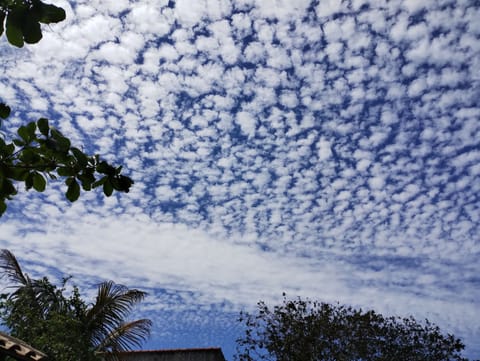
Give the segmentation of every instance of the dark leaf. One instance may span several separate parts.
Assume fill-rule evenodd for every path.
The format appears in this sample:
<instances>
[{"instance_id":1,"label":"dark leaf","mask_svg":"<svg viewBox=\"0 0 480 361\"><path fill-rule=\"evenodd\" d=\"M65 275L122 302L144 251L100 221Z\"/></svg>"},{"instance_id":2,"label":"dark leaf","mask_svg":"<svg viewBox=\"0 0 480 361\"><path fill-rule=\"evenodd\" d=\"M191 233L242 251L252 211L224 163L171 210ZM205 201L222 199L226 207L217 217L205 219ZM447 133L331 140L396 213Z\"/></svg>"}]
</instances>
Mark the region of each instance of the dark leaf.
<instances>
[{"instance_id":1,"label":"dark leaf","mask_svg":"<svg viewBox=\"0 0 480 361\"><path fill-rule=\"evenodd\" d=\"M34 139L35 137L35 132L37 128L36 127L36 123L34 122L29 122L26 127L28 132L29 138L30 139Z\"/></svg>"},{"instance_id":2,"label":"dark leaf","mask_svg":"<svg viewBox=\"0 0 480 361\"><path fill-rule=\"evenodd\" d=\"M45 178L40 174L41 173L35 172L33 176L33 187L36 191L41 192L42 192L45 190L46 186L46 182Z\"/></svg>"},{"instance_id":3,"label":"dark leaf","mask_svg":"<svg viewBox=\"0 0 480 361\"><path fill-rule=\"evenodd\" d=\"M21 147L25 145L26 144L23 140L19 139L14 139L13 142L16 146Z\"/></svg>"},{"instance_id":4,"label":"dark leaf","mask_svg":"<svg viewBox=\"0 0 480 361\"><path fill-rule=\"evenodd\" d=\"M114 189L112 184L108 178L103 185L103 190L104 194L108 197L112 195Z\"/></svg>"},{"instance_id":5,"label":"dark leaf","mask_svg":"<svg viewBox=\"0 0 480 361\"><path fill-rule=\"evenodd\" d=\"M11 196L16 194L17 192L17 191L12 182L8 179L4 178L2 184L2 193L8 198Z\"/></svg>"},{"instance_id":6,"label":"dark leaf","mask_svg":"<svg viewBox=\"0 0 480 361\"><path fill-rule=\"evenodd\" d=\"M58 143L55 139L51 138L47 138L44 143L44 144L47 148L52 150L54 151L58 151Z\"/></svg>"},{"instance_id":7,"label":"dark leaf","mask_svg":"<svg viewBox=\"0 0 480 361\"><path fill-rule=\"evenodd\" d=\"M7 105L2 103L0 103L0 118L5 119L9 116L11 112L11 108ZM3 21L0 16L0 21L2 21L2 23L3 24ZM1 31L0 34L1 36ZM2 27L4 26L2 25Z\"/></svg>"},{"instance_id":8,"label":"dark leaf","mask_svg":"<svg viewBox=\"0 0 480 361\"><path fill-rule=\"evenodd\" d=\"M60 138L63 138L64 137L62 133L56 129L55 128L51 128L51 133L52 137L56 140Z\"/></svg>"},{"instance_id":9,"label":"dark leaf","mask_svg":"<svg viewBox=\"0 0 480 361\"><path fill-rule=\"evenodd\" d=\"M71 202L73 202L77 200L79 198L80 194L80 187L77 182L74 178L70 178L66 181L70 180L68 186L68 188L66 194L67 199Z\"/></svg>"},{"instance_id":10,"label":"dark leaf","mask_svg":"<svg viewBox=\"0 0 480 361\"><path fill-rule=\"evenodd\" d=\"M30 16L38 22L40 21L42 14L42 2L39 0L29 0L32 2L32 6L30 7L28 11Z\"/></svg>"},{"instance_id":11,"label":"dark leaf","mask_svg":"<svg viewBox=\"0 0 480 361\"><path fill-rule=\"evenodd\" d=\"M54 139L56 142L56 150L61 151L59 152L67 153L70 148L71 144L69 139L63 136L63 134L59 132L59 131L55 129L51 129L51 134Z\"/></svg>"},{"instance_id":12,"label":"dark leaf","mask_svg":"<svg viewBox=\"0 0 480 361\"><path fill-rule=\"evenodd\" d=\"M32 171L30 174L29 172L25 180L25 185L27 191L33 187L33 182L34 174Z\"/></svg>"},{"instance_id":13,"label":"dark leaf","mask_svg":"<svg viewBox=\"0 0 480 361\"><path fill-rule=\"evenodd\" d=\"M104 174L110 175L114 175L115 173L115 168L110 165L106 162L105 161L101 161L97 166L97 172Z\"/></svg>"},{"instance_id":14,"label":"dark leaf","mask_svg":"<svg viewBox=\"0 0 480 361\"><path fill-rule=\"evenodd\" d=\"M92 188L94 188L98 187L102 185L107 181L108 177L104 176L106 177L103 177L97 181L96 181L92 184Z\"/></svg>"},{"instance_id":15,"label":"dark leaf","mask_svg":"<svg viewBox=\"0 0 480 361\"><path fill-rule=\"evenodd\" d=\"M1 11L0 12L0 36L2 35L4 30L4 26L5 16L6 16L5 12Z\"/></svg>"},{"instance_id":16,"label":"dark leaf","mask_svg":"<svg viewBox=\"0 0 480 361\"><path fill-rule=\"evenodd\" d=\"M78 176L78 178L81 182L82 184L82 188L87 191L91 190L92 189L92 185L95 181L95 176L94 178L93 174L87 173L84 172Z\"/></svg>"},{"instance_id":17,"label":"dark leaf","mask_svg":"<svg viewBox=\"0 0 480 361\"><path fill-rule=\"evenodd\" d=\"M20 168L12 167L9 172L8 175L8 177L14 180L19 181L25 181L25 180L29 173L28 170Z\"/></svg>"},{"instance_id":18,"label":"dark leaf","mask_svg":"<svg viewBox=\"0 0 480 361\"><path fill-rule=\"evenodd\" d=\"M6 211L7 207L7 206L4 200L2 199L0 199L0 216Z\"/></svg>"},{"instance_id":19,"label":"dark leaf","mask_svg":"<svg viewBox=\"0 0 480 361\"><path fill-rule=\"evenodd\" d=\"M88 162L88 158L86 154L85 154L77 148L73 147L72 146L71 150L76 159L78 163L82 168L87 166Z\"/></svg>"},{"instance_id":20,"label":"dark leaf","mask_svg":"<svg viewBox=\"0 0 480 361\"><path fill-rule=\"evenodd\" d=\"M11 144L7 144L5 148L5 152L6 156L9 156L13 154L15 150L15 147L13 143L9 143Z\"/></svg>"},{"instance_id":21,"label":"dark leaf","mask_svg":"<svg viewBox=\"0 0 480 361\"><path fill-rule=\"evenodd\" d=\"M18 130L17 131L18 135L27 143L29 142L29 131L26 126L20 126Z\"/></svg>"},{"instance_id":22,"label":"dark leaf","mask_svg":"<svg viewBox=\"0 0 480 361\"><path fill-rule=\"evenodd\" d=\"M23 47L24 43L23 39L22 24L23 17L24 11L22 10L13 10L7 15L6 26L6 34L8 42L11 44L18 47Z\"/></svg>"},{"instance_id":23,"label":"dark leaf","mask_svg":"<svg viewBox=\"0 0 480 361\"><path fill-rule=\"evenodd\" d=\"M40 132L42 134L45 136L48 136L49 132L49 126L48 119L44 118L40 118L37 122L37 125Z\"/></svg>"},{"instance_id":24,"label":"dark leaf","mask_svg":"<svg viewBox=\"0 0 480 361\"><path fill-rule=\"evenodd\" d=\"M57 170L58 175L61 176L68 176L70 177L75 175L76 174L75 169L74 169L70 167L59 167Z\"/></svg>"},{"instance_id":25,"label":"dark leaf","mask_svg":"<svg viewBox=\"0 0 480 361\"><path fill-rule=\"evenodd\" d=\"M38 154L37 149L31 148L26 148L20 153L19 158L23 163L28 164L33 164L39 162L41 159L40 155Z\"/></svg>"},{"instance_id":26,"label":"dark leaf","mask_svg":"<svg viewBox=\"0 0 480 361\"><path fill-rule=\"evenodd\" d=\"M34 166L36 169L40 167L41 169L42 165L42 157L40 153L38 152L38 148L26 148L20 153L19 158L20 160L28 165Z\"/></svg>"},{"instance_id":27,"label":"dark leaf","mask_svg":"<svg viewBox=\"0 0 480 361\"><path fill-rule=\"evenodd\" d=\"M24 18L22 26L22 31L25 43L34 44L38 42L42 39L42 34L40 24L31 13L27 13Z\"/></svg>"},{"instance_id":28,"label":"dark leaf","mask_svg":"<svg viewBox=\"0 0 480 361\"><path fill-rule=\"evenodd\" d=\"M62 21L65 20L66 16L65 10L62 8L58 7L54 5L41 3L41 17L39 21L42 23L46 24L53 23L57 23Z\"/></svg>"},{"instance_id":29,"label":"dark leaf","mask_svg":"<svg viewBox=\"0 0 480 361\"><path fill-rule=\"evenodd\" d=\"M133 181L132 179L126 176L121 175L113 178L111 180L112 185L115 190L124 192L128 193L130 188L134 182Z\"/></svg>"}]
</instances>

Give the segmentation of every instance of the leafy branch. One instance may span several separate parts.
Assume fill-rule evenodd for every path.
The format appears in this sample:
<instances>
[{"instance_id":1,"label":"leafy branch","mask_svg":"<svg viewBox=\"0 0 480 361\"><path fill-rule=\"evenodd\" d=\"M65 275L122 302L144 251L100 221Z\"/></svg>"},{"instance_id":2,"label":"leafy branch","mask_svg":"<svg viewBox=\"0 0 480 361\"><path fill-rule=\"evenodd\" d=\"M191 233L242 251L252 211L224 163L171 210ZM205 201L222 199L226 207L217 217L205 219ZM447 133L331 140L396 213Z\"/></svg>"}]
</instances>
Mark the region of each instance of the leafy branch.
<instances>
[{"instance_id":1,"label":"leafy branch","mask_svg":"<svg viewBox=\"0 0 480 361\"><path fill-rule=\"evenodd\" d=\"M10 200L18 193L14 183L24 183L27 190L33 189L39 192L44 192L48 179L64 178L67 187L66 198L73 203L80 197L81 189L88 191L101 186L105 195L109 196L115 191L128 192L133 183L132 179L121 174L122 167L115 167L100 159L98 155L90 156L86 154L78 148L72 147L69 139L56 129L50 126L47 119L42 118L35 122L31 122L17 130L18 137L11 142L6 142L4 136L0 134L0 216L7 210L6 200ZM44 3L40 0L0 0L0 37L4 32L9 43L17 47L23 47L24 43L31 44L38 43L42 38L41 24L57 23L63 21L66 16L65 10L54 5ZM0 103L0 120L8 118L11 112L10 106Z\"/></svg>"},{"instance_id":2,"label":"leafy branch","mask_svg":"<svg viewBox=\"0 0 480 361\"><path fill-rule=\"evenodd\" d=\"M67 189L65 194L67 199L72 202L76 201L79 197L82 189L88 191L101 186L106 197L112 195L113 191L128 192L133 183L132 179L121 174L122 167L115 167L100 159L98 155L90 156L86 154L78 148L71 146L71 141L59 131L49 125L48 119L41 118L36 122L31 122L17 130L18 137L9 143L0 137L0 217L7 209L6 200L10 200L18 192L13 182L23 182L27 190L33 189L41 193L46 189L47 179L64 178ZM0 104L0 118L6 118L10 112L8 106Z\"/></svg>"},{"instance_id":3,"label":"leafy branch","mask_svg":"<svg viewBox=\"0 0 480 361\"><path fill-rule=\"evenodd\" d=\"M23 47L24 43L33 44L39 42L42 37L41 24L57 23L63 21L66 16L64 9L51 4L46 4L39 0L0 0L0 36L3 34L4 30L9 43L18 47Z\"/></svg>"}]
</instances>

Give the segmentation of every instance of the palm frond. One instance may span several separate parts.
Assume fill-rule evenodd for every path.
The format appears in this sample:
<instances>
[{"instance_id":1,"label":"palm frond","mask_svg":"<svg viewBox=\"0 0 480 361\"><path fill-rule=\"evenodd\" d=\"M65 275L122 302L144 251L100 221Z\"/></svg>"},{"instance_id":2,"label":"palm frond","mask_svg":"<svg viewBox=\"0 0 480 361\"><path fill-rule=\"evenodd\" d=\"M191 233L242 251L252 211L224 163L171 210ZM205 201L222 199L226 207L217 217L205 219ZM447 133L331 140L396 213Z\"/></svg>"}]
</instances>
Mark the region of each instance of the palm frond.
<instances>
[{"instance_id":1,"label":"palm frond","mask_svg":"<svg viewBox=\"0 0 480 361\"><path fill-rule=\"evenodd\" d=\"M0 252L0 267L3 271L2 276L6 276L14 283L20 286L26 286L31 282L27 275L24 274L15 256L10 251L6 249L2 249Z\"/></svg>"},{"instance_id":2,"label":"palm frond","mask_svg":"<svg viewBox=\"0 0 480 361\"><path fill-rule=\"evenodd\" d=\"M112 281L107 281L99 284L96 302L86 312L85 319L87 327L90 331L93 345L99 345L103 343L106 338L122 325L124 321L130 314L134 306L145 298L146 292L134 289L129 289L122 285L116 284Z\"/></svg>"},{"instance_id":3,"label":"palm frond","mask_svg":"<svg viewBox=\"0 0 480 361\"><path fill-rule=\"evenodd\" d=\"M46 314L51 311L60 312L66 312L67 308L68 308L67 301L60 290L54 285L49 282L47 278L35 280L31 281L32 287L32 292L35 296L36 303L40 308L44 314Z\"/></svg>"},{"instance_id":4,"label":"palm frond","mask_svg":"<svg viewBox=\"0 0 480 361\"><path fill-rule=\"evenodd\" d=\"M115 329L104 339L102 343L98 345L96 351L103 352L113 353L131 350L134 348L140 348L150 335L152 324L151 320L145 319L141 319L125 323L123 323Z\"/></svg>"}]
</instances>

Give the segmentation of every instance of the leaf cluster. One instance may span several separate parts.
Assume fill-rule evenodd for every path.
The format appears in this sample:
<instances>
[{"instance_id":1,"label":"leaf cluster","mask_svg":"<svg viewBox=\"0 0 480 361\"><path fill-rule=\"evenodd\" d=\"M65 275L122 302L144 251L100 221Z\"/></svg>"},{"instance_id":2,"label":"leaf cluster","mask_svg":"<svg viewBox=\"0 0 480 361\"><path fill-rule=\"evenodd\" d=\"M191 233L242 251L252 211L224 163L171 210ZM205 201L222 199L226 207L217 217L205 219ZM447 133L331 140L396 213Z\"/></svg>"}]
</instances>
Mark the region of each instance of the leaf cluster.
<instances>
[{"instance_id":1,"label":"leaf cluster","mask_svg":"<svg viewBox=\"0 0 480 361\"><path fill-rule=\"evenodd\" d=\"M146 292L128 288L108 280L98 285L97 296L94 303L88 304L83 300L77 287L68 292L66 286L71 277L65 278L59 287L53 284L46 278L32 279L23 273L15 257L7 250L1 250L0 255L0 264L1 276L7 276L12 283L12 292L0 295L0 317L4 326L8 328L11 334L47 354L50 361L93 361L107 358L115 360L118 352L130 350L134 347L140 347L149 335L152 322L147 319L127 321L135 306L145 298Z\"/></svg>"},{"instance_id":2,"label":"leaf cluster","mask_svg":"<svg viewBox=\"0 0 480 361\"><path fill-rule=\"evenodd\" d=\"M8 42L17 47L23 47L24 43L33 44L39 42L42 38L41 24L57 23L63 21L66 16L64 9L51 4L47 4L39 0L0 0L0 36L5 32Z\"/></svg>"},{"instance_id":3,"label":"leaf cluster","mask_svg":"<svg viewBox=\"0 0 480 361\"><path fill-rule=\"evenodd\" d=\"M18 137L11 142L7 142L0 137L0 217L7 208L6 201L12 198L18 192L13 183L18 182L24 183L26 190L32 189L42 193L46 188L47 178L53 179L64 178L67 189L65 194L67 199L72 202L76 201L79 197L82 189L88 191L101 186L106 196L111 196L114 190L122 192L128 192L133 183L132 179L121 174L122 167L115 167L100 159L98 155L90 156L86 154L78 148L72 146L71 141L56 129L50 126L48 120L42 117L36 122L31 122L19 128L17 132ZM3 104L0 108L0 116L9 114L9 108Z\"/></svg>"},{"instance_id":4,"label":"leaf cluster","mask_svg":"<svg viewBox=\"0 0 480 361\"><path fill-rule=\"evenodd\" d=\"M71 355L77 353L79 360L92 361L97 360L85 334L82 329L81 323L78 317L86 307L85 303L81 299L77 288L68 296L64 294L65 289L52 285L47 278L33 280L29 287L18 288L13 294L3 294L0 307L2 322L11 331L12 335L23 340L28 340L29 344L41 346L43 352L47 354L51 360L64 361L72 360Z\"/></svg>"},{"instance_id":5,"label":"leaf cluster","mask_svg":"<svg viewBox=\"0 0 480 361\"><path fill-rule=\"evenodd\" d=\"M46 187L48 178L53 179L60 177L64 178L67 189L65 194L67 199L72 202L76 201L79 197L82 189L88 191L101 186L105 195L110 196L115 191L128 192L133 183L132 179L121 174L122 167L115 167L100 159L98 155L90 156L78 148L72 146L70 140L56 129L50 126L47 119L42 118L37 121L20 127L17 132L18 137L10 143L0 134L0 217L6 210L7 206L6 201L11 199L17 192L15 183L24 183L27 190L32 189L42 193ZM44 3L40 0L0 0L0 36L5 32L8 41L14 46L21 47L26 43L30 44L39 42L42 37L41 24L56 23L65 20L65 10L54 5ZM9 106L0 102L0 121L9 117L11 110Z\"/></svg>"},{"instance_id":6,"label":"leaf cluster","mask_svg":"<svg viewBox=\"0 0 480 361\"><path fill-rule=\"evenodd\" d=\"M266 360L279 361L381 361L395 360L418 361L468 361L460 355L464 347L463 343L452 335L442 333L439 327L429 322L419 323L413 318L385 317L374 311L364 311L337 304L331 304L299 299L289 300L284 296L283 303L271 309L263 301L259 302L256 314L241 313L239 320L246 326L245 335L237 340L237 351L236 360L241 361Z\"/></svg>"}]
</instances>

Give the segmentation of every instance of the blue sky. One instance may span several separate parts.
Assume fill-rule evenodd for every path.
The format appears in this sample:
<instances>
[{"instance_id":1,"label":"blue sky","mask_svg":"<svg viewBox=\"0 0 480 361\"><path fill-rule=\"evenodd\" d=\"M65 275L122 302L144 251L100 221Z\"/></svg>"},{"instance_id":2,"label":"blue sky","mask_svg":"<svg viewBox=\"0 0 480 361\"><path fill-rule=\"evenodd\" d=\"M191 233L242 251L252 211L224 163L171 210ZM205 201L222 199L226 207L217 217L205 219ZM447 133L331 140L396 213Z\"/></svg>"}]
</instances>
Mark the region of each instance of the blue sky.
<instances>
[{"instance_id":1,"label":"blue sky","mask_svg":"<svg viewBox=\"0 0 480 361\"><path fill-rule=\"evenodd\" d=\"M480 4L473 0L312 1L300 0L208 0L188 1L136 0L54 1L67 10L67 21L45 27L43 41L18 51L2 40L1 98L15 110L7 124L13 128L47 114L55 126L90 153L98 153L123 168L136 182L131 192L106 199L98 192L85 193L73 206L65 200L60 182L51 182L46 194L20 191L0 222L0 246L14 252L31 275L48 275L53 278L70 273L88 296L95 284L107 278L151 293L138 315L150 317L156 323L148 348L221 346L230 361L240 329L236 319L240 309L252 310L259 299L272 303L280 301L282 293L330 302L340 302L385 313L430 320L465 340L469 357L480 356L479 269L480 195Z\"/></svg>"}]
</instances>

